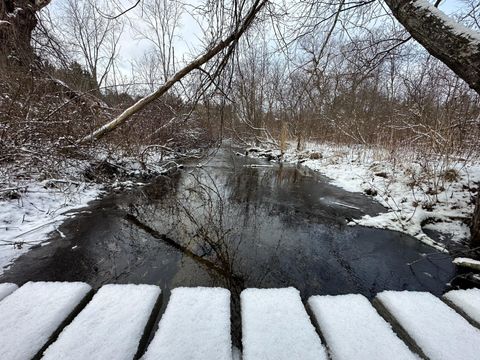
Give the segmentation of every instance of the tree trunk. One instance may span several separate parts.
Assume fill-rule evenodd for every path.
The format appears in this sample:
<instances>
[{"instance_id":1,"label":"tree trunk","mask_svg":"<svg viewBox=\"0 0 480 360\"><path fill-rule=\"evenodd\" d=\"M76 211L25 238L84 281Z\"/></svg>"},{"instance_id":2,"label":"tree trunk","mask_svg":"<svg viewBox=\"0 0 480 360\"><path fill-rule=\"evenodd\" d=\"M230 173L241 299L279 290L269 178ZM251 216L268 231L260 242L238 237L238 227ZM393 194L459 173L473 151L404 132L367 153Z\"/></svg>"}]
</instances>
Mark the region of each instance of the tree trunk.
<instances>
[{"instance_id":1,"label":"tree trunk","mask_svg":"<svg viewBox=\"0 0 480 360\"><path fill-rule=\"evenodd\" d=\"M429 53L443 62L480 95L480 34L457 23L425 0L385 0L395 17L406 29ZM480 193L477 198L471 229L471 246L480 246Z\"/></svg>"},{"instance_id":2,"label":"tree trunk","mask_svg":"<svg viewBox=\"0 0 480 360\"><path fill-rule=\"evenodd\" d=\"M476 191L478 192L476 202L476 204L472 221L471 230L471 243L472 247L480 247L480 188Z\"/></svg>"},{"instance_id":3,"label":"tree trunk","mask_svg":"<svg viewBox=\"0 0 480 360\"><path fill-rule=\"evenodd\" d=\"M390 8L395 17L406 29L412 36L417 41L432 55L440 60L444 63L469 85L473 89L480 94L480 34L456 22L441 11L425 0L385 0L385 2Z\"/></svg>"},{"instance_id":4,"label":"tree trunk","mask_svg":"<svg viewBox=\"0 0 480 360\"><path fill-rule=\"evenodd\" d=\"M36 12L48 4L52 0L0 0L0 65L3 66L14 63L15 64L27 65L33 60L34 56L31 44L31 39L32 33L37 23Z\"/></svg>"}]
</instances>

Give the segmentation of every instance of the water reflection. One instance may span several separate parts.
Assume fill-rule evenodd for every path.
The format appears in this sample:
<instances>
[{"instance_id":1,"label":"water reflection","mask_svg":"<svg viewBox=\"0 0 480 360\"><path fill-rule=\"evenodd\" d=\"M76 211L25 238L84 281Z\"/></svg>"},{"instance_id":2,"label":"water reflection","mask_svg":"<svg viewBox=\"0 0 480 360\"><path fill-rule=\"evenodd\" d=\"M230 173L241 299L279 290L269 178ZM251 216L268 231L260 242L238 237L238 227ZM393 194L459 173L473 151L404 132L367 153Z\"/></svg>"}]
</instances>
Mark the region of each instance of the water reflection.
<instances>
[{"instance_id":1,"label":"water reflection","mask_svg":"<svg viewBox=\"0 0 480 360\"><path fill-rule=\"evenodd\" d=\"M66 235L66 239L55 238L47 245L31 251L19 259L0 279L20 283L30 280L82 280L98 287L105 283L116 282L152 283L162 286L164 299L168 298L169 289L180 286L221 286L231 289L235 338L237 342L240 337L238 294L246 287L275 287L294 286L300 290L304 298L314 294L362 293L370 298L383 289L430 291L440 296L455 270L447 256L439 254L423 258L421 254L432 253L432 249L403 234L383 230L346 226L347 219L380 212L383 208L361 194L351 194L330 185L324 178L305 169L292 166L259 166L257 161L236 156L228 150L221 150L202 167L188 167L170 177L161 177L148 186L125 193L113 194L92 204L89 210L64 224L61 231Z\"/></svg>"}]
</instances>

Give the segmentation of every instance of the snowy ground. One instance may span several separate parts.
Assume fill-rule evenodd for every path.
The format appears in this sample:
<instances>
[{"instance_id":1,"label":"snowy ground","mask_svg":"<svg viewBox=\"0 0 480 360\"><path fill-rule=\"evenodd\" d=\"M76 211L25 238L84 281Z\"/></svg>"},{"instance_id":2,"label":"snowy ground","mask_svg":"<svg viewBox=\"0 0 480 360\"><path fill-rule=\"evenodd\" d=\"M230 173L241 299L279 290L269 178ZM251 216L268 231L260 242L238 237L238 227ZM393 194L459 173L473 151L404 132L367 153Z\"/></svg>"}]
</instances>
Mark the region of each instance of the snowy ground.
<instances>
[{"instance_id":1,"label":"snowy ground","mask_svg":"<svg viewBox=\"0 0 480 360\"><path fill-rule=\"evenodd\" d=\"M296 151L292 145L284 154L284 161L302 164L331 178L333 184L348 191L367 193L386 207L387 212L373 217L368 216L352 221L349 225L361 225L394 230L406 233L438 249L445 250L445 244L434 241L422 229L434 230L444 235L446 239L458 243L469 238L470 233L465 221L470 218L474 207L472 200L480 180L480 161L470 160L466 162L459 158L436 158L407 149L403 150L395 150L394 154L383 149L360 146L344 146L325 144L307 143L304 151ZM272 150L273 155L279 155L279 150ZM258 156L258 151L250 154Z\"/></svg>"},{"instance_id":2,"label":"snowy ground","mask_svg":"<svg viewBox=\"0 0 480 360\"><path fill-rule=\"evenodd\" d=\"M144 184L140 180L156 174L162 173L176 165L174 153L151 149L136 156L123 153L116 149L112 150L96 148L91 150L91 154L87 156L90 160L84 160L61 158L50 167L40 169L23 164L2 164L0 171L0 275L11 265L14 260L34 246L44 243L50 233L57 231L63 237L58 227L68 218L76 214L74 210L84 207L91 201L99 197L106 188L126 188ZM88 177L88 171L97 177L93 183Z\"/></svg>"},{"instance_id":3,"label":"snowy ground","mask_svg":"<svg viewBox=\"0 0 480 360\"><path fill-rule=\"evenodd\" d=\"M101 192L99 184L73 183L52 180L38 181L31 180L17 181L15 195L10 198L4 197L0 202L0 275L12 261L27 251L33 246L46 240L48 234L55 230L59 231L58 226L66 219L74 214L71 210L85 206L90 201L98 197Z\"/></svg>"}]
</instances>

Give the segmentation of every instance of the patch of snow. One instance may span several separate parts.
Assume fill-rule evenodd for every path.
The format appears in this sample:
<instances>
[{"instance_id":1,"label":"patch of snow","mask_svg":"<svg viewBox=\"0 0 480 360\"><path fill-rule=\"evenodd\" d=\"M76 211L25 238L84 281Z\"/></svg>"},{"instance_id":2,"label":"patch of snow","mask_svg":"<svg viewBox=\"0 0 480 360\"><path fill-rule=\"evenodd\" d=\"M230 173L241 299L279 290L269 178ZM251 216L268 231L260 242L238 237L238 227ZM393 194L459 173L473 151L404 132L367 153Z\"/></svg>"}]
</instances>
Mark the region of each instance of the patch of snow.
<instances>
[{"instance_id":1,"label":"patch of snow","mask_svg":"<svg viewBox=\"0 0 480 360\"><path fill-rule=\"evenodd\" d=\"M170 299L164 314L159 324L159 328L142 359L147 360L167 359L172 360L182 360L186 359L193 360L232 360L232 351L230 321L230 291L220 288L179 288L173 289Z\"/></svg>"},{"instance_id":2,"label":"patch of snow","mask_svg":"<svg viewBox=\"0 0 480 360\"><path fill-rule=\"evenodd\" d=\"M310 360L328 359L326 351L319 338L302 303L299 291L293 288L283 288L279 289L246 289L241 294L241 300L243 360L259 360L264 359L287 360L295 359Z\"/></svg>"},{"instance_id":3,"label":"patch of snow","mask_svg":"<svg viewBox=\"0 0 480 360\"><path fill-rule=\"evenodd\" d=\"M477 270L480 270L480 261L468 258L462 257L458 257L453 260L453 263L458 266L467 267Z\"/></svg>"},{"instance_id":4,"label":"patch of snow","mask_svg":"<svg viewBox=\"0 0 480 360\"><path fill-rule=\"evenodd\" d=\"M309 299L308 303L316 319L328 347L332 359L337 360L382 360L386 359L405 360L420 360L418 356L412 353L406 345L396 336L391 327L375 310L367 298L358 294L335 296L314 296Z\"/></svg>"},{"instance_id":5,"label":"patch of snow","mask_svg":"<svg viewBox=\"0 0 480 360\"><path fill-rule=\"evenodd\" d=\"M460 315L438 298L428 292L386 291L377 295L377 299L390 313L430 360L444 360L477 359L480 352L480 330L472 326Z\"/></svg>"},{"instance_id":6,"label":"patch of snow","mask_svg":"<svg viewBox=\"0 0 480 360\"><path fill-rule=\"evenodd\" d=\"M8 283L1 283L0 286L0 301L4 298L12 293L19 288L18 287L16 284Z\"/></svg>"},{"instance_id":7,"label":"patch of snow","mask_svg":"<svg viewBox=\"0 0 480 360\"><path fill-rule=\"evenodd\" d=\"M0 302L0 359L17 360L23 360L30 359L38 353L65 319L70 315L75 308L84 298L91 289L88 284L77 282L28 282L10 295Z\"/></svg>"},{"instance_id":8,"label":"patch of snow","mask_svg":"<svg viewBox=\"0 0 480 360\"><path fill-rule=\"evenodd\" d=\"M81 360L85 359L96 360L112 359L119 360L132 360L138 350L138 346L151 313L160 294L160 289L153 285L118 285L110 284L102 287L85 308L62 332L57 341L46 350L42 359L60 359Z\"/></svg>"},{"instance_id":9,"label":"patch of snow","mask_svg":"<svg viewBox=\"0 0 480 360\"><path fill-rule=\"evenodd\" d=\"M0 276L12 261L29 250L32 245L38 244L47 239L48 234L54 231L58 231L58 226L69 217L68 211L85 206L101 194L100 185L61 183L56 183L53 188L48 181L40 181L30 180L17 185L21 189L18 193L18 199L8 200L0 200Z\"/></svg>"},{"instance_id":10,"label":"patch of snow","mask_svg":"<svg viewBox=\"0 0 480 360\"><path fill-rule=\"evenodd\" d=\"M478 324L480 324L480 289L469 289L465 290L453 290L445 294L444 298L451 302L461 310L469 317Z\"/></svg>"}]
</instances>

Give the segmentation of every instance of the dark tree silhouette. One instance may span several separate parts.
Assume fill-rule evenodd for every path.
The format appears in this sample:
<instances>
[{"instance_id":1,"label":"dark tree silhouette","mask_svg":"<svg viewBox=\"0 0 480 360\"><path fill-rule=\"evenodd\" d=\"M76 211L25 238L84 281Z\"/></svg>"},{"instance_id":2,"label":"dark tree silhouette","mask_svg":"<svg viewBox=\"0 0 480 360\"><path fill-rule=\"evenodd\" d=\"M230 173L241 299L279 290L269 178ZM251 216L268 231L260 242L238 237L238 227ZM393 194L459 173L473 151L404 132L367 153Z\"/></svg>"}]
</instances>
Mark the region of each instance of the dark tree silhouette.
<instances>
[{"instance_id":1,"label":"dark tree silhouette","mask_svg":"<svg viewBox=\"0 0 480 360\"><path fill-rule=\"evenodd\" d=\"M18 64L28 64L34 58L31 43L32 32L37 24L36 12L50 3L51 0L0 0L0 66L14 62Z\"/></svg>"}]
</instances>

